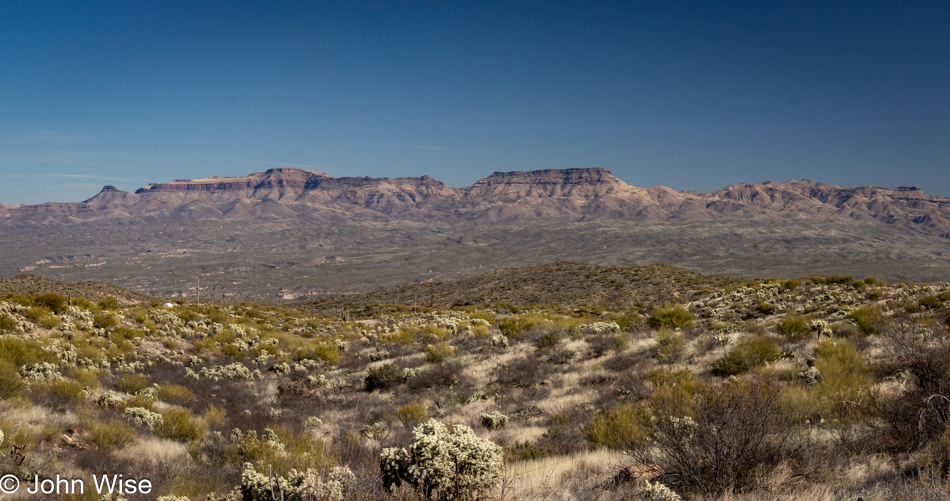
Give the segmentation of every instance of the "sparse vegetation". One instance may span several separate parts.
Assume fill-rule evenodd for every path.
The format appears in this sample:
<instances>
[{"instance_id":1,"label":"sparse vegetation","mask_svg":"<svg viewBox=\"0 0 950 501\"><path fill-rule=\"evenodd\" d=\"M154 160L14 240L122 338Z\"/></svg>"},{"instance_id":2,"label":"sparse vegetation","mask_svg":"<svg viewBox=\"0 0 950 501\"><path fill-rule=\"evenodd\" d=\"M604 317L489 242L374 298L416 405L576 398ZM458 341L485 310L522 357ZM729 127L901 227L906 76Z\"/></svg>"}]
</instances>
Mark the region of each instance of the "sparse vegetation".
<instances>
[{"instance_id":1,"label":"sparse vegetation","mask_svg":"<svg viewBox=\"0 0 950 501\"><path fill-rule=\"evenodd\" d=\"M129 472L156 478L156 495L225 501L259 496L269 467L286 483L285 493L327 499L390 499L389 486L402 498L495 499L502 488L513 490L512 498L540 497L544 480L529 475L500 478L498 471L523 471L544 464L572 464L570 458L611 455L597 464L626 462L624 475L590 462L556 473L565 496L611 499L647 495L710 499L829 487L844 497L898 497L916 488L901 475L910 468L926 479L945 478L950 394L950 328L943 286L873 284L882 296L873 300L853 279L814 277L792 288L780 280L752 281L690 296L691 284L677 304L664 299L634 307L491 304L443 309L352 309L347 320L277 307L251 305L129 304L72 297L72 305L24 294L0 299L0 313L9 319L0 339L0 425L6 443L30 444L21 469L49 476L66 467L87 473L98 465L129 467ZM879 454L892 458L866 484L842 481ZM438 465L455 451L482 451L451 474ZM634 471L641 462L651 465L649 485ZM97 313L116 320L97 328ZM44 323L43 314L56 317L60 323Z\"/></svg>"}]
</instances>

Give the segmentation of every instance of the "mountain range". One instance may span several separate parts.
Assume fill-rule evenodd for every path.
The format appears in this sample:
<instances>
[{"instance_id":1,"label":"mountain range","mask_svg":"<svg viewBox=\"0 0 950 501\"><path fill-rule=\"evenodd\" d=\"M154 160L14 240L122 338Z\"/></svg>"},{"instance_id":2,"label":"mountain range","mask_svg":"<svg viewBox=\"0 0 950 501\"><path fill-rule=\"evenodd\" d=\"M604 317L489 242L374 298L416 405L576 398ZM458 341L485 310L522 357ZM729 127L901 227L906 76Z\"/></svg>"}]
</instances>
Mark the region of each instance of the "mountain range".
<instances>
[{"instance_id":1,"label":"mountain range","mask_svg":"<svg viewBox=\"0 0 950 501\"><path fill-rule=\"evenodd\" d=\"M752 216L793 215L806 218L874 220L950 239L950 198L927 195L917 187L842 187L808 180L734 185L706 193L678 191L662 186L642 188L627 184L601 168L593 168L495 173L469 186L455 188L428 176L397 178L343 177L337 179L321 172L279 168L237 177L221 177L154 183L129 193L107 185L93 198L77 203L49 203L33 205L0 205L0 227L23 228L93 222L131 223L203 220L244 221L274 219L303 224L354 221L430 220L511 223L542 220L583 221L636 220L667 221L688 221L712 219L728 215Z\"/></svg>"},{"instance_id":2,"label":"mountain range","mask_svg":"<svg viewBox=\"0 0 950 501\"><path fill-rule=\"evenodd\" d=\"M706 193L631 186L600 168L495 173L467 187L453 187L428 176L403 178L333 177L320 172L281 168L235 177L221 177L154 183L130 193L108 186L84 202L0 206L0 277L26 273L68 282L87 280L107 282L139 292L165 296L281 300L376 291L421 282L459 281L503 268L533 266L562 261L625 267L663 263L706 274L753 278L797 278L813 274L872 275L887 281L946 281L950 274L950 199L928 195L916 187L844 187L807 180L734 185Z\"/></svg>"}]
</instances>

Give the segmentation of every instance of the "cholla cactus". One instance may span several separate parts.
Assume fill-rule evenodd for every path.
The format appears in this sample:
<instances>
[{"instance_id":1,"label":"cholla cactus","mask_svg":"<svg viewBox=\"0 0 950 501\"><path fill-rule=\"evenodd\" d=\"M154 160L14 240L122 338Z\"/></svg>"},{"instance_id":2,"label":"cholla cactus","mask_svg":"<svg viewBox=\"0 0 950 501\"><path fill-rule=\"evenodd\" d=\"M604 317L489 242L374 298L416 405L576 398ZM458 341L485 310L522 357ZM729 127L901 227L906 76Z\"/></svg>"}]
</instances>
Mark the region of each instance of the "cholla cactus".
<instances>
[{"instance_id":1,"label":"cholla cactus","mask_svg":"<svg viewBox=\"0 0 950 501\"><path fill-rule=\"evenodd\" d=\"M594 322L594 323L579 325L579 329L582 333L589 334L616 333L621 331L620 326L615 322Z\"/></svg>"},{"instance_id":2,"label":"cholla cactus","mask_svg":"<svg viewBox=\"0 0 950 501\"><path fill-rule=\"evenodd\" d=\"M346 467L332 467L326 478L322 478L312 469L301 471L293 469L284 477L277 477L277 481L273 482L269 477L256 471L251 463L244 463L242 473L240 489L243 501L273 501L271 494L272 486L275 494L282 492L280 499L287 501L299 501L317 499L329 501L342 501L355 484L355 475Z\"/></svg>"},{"instance_id":3,"label":"cholla cactus","mask_svg":"<svg viewBox=\"0 0 950 501\"><path fill-rule=\"evenodd\" d=\"M1 446L4 440L4 434L2 430L0 430L0 444Z\"/></svg>"},{"instance_id":4,"label":"cholla cactus","mask_svg":"<svg viewBox=\"0 0 950 501\"><path fill-rule=\"evenodd\" d=\"M490 414L486 413L481 413L480 416L481 424L490 430L503 427L507 424L509 418L497 411Z\"/></svg>"},{"instance_id":5,"label":"cholla cactus","mask_svg":"<svg viewBox=\"0 0 950 501\"><path fill-rule=\"evenodd\" d=\"M95 404L101 407L108 407L115 408L120 406L124 401L124 397L118 393L112 390L108 390L95 399Z\"/></svg>"},{"instance_id":6,"label":"cholla cactus","mask_svg":"<svg viewBox=\"0 0 950 501\"><path fill-rule=\"evenodd\" d=\"M636 491L637 499L644 501L680 501L680 496L674 491L670 489L665 485L659 482L653 483L647 481Z\"/></svg>"},{"instance_id":7,"label":"cholla cactus","mask_svg":"<svg viewBox=\"0 0 950 501\"><path fill-rule=\"evenodd\" d=\"M190 498L183 496L162 496L156 499L156 501L191 501Z\"/></svg>"},{"instance_id":8,"label":"cholla cactus","mask_svg":"<svg viewBox=\"0 0 950 501\"><path fill-rule=\"evenodd\" d=\"M42 362L22 367L19 372L22 378L30 382L36 382L48 379L58 379L62 377L56 365L54 365L47 362Z\"/></svg>"},{"instance_id":9,"label":"cholla cactus","mask_svg":"<svg viewBox=\"0 0 950 501\"><path fill-rule=\"evenodd\" d=\"M251 379L252 375L251 371L245 366L236 362L228 365L222 366L205 367L201 369L201 375L216 382L227 379L230 380L247 380Z\"/></svg>"},{"instance_id":10,"label":"cholla cactus","mask_svg":"<svg viewBox=\"0 0 950 501\"><path fill-rule=\"evenodd\" d=\"M153 430L159 427L163 424L163 419L162 415L141 407L130 407L125 409L124 414L130 421L137 425L143 425Z\"/></svg>"},{"instance_id":11,"label":"cholla cactus","mask_svg":"<svg viewBox=\"0 0 950 501\"><path fill-rule=\"evenodd\" d=\"M478 438L469 427L462 425L447 426L433 419L414 428L414 439L408 450L401 448L385 448L379 458L384 484L392 492L405 481L426 497L440 499L477 499L492 489L502 475L502 449L490 441Z\"/></svg>"}]
</instances>

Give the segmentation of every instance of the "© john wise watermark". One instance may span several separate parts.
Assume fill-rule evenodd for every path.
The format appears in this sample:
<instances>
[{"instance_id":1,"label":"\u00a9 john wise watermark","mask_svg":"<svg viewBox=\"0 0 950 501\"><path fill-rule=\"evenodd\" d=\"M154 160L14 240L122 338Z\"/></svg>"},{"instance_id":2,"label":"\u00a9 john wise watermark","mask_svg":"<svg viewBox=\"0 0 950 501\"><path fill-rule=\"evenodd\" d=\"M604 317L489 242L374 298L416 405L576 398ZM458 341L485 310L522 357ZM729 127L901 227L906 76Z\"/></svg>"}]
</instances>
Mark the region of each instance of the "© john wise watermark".
<instances>
[{"instance_id":1,"label":"\u00a9 john wise watermark","mask_svg":"<svg viewBox=\"0 0 950 501\"><path fill-rule=\"evenodd\" d=\"M149 494L152 490L152 482L147 479L126 478L121 474L92 475L92 487L97 494L119 494L124 495ZM87 490L86 480L79 478L64 478L57 474L55 478L48 478L40 479L37 475L27 484L23 488L23 492L30 494L85 494ZM0 494L13 494L21 491L21 481L16 475L8 474L0 478Z\"/></svg>"}]
</instances>

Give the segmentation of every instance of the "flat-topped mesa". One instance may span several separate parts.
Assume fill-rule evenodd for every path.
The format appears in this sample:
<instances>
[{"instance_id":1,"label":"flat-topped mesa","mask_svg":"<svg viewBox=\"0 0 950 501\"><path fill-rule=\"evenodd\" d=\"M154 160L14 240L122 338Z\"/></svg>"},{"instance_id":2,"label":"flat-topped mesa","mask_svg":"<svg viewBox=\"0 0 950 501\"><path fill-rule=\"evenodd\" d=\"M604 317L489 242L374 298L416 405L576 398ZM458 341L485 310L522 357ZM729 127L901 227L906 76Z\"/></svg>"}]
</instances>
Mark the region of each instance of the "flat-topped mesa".
<instances>
[{"instance_id":1,"label":"flat-topped mesa","mask_svg":"<svg viewBox=\"0 0 950 501\"><path fill-rule=\"evenodd\" d=\"M593 168L551 169L531 171L496 172L489 176L464 189L468 199L493 199L497 201L511 201L528 197L577 197L584 200L614 193L625 192L634 188L615 177L606 168Z\"/></svg>"},{"instance_id":2,"label":"flat-topped mesa","mask_svg":"<svg viewBox=\"0 0 950 501\"><path fill-rule=\"evenodd\" d=\"M136 194L163 192L225 192L234 191L245 192L249 190L254 190L283 187L301 191L305 190L309 184L313 184L316 179L329 178L325 173L291 168L276 168L261 172L256 172L245 176L229 177L213 177L189 180L177 180L165 183L153 183L137 190Z\"/></svg>"}]
</instances>

